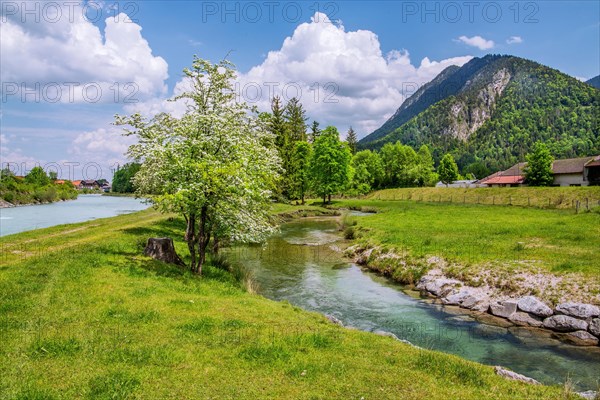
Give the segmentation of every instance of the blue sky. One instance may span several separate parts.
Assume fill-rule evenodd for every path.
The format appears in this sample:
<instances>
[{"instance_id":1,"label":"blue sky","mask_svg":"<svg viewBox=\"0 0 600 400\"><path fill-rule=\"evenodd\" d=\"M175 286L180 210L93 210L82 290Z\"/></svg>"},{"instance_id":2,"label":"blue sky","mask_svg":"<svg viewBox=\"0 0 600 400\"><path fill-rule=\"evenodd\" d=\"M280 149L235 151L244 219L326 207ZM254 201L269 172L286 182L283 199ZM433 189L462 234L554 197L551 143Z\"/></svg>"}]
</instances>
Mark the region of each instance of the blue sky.
<instances>
[{"instance_id":1,"label":"blue sky","mask_svg":"<svg viewBox=\"0 0 600 400\"><path fill-rule=\"evenodd\" d=\"M300 94L309 116L324 125L333 124L343 133L352 125L361 137L381 125L418 86L425 83L450 64L462 65L471 58L491 53L511 54L531 59L584 80L600 74L600 1L469 2L355 1L339 2L203 2L197 1L91 2L73 6L66 2L2 2L0 41L2 92L0 131L2 164L22 175L38 163L59 171L64 178L111 178L110 168L127 161L123 155L132 138L122 138L119 130L111 125L114 113L124 114L139 111L149 116L158 111L181 112L181 108L165 100L186 85L180 70L190 64L194 54L216 62L228 54L239 70L240 97L264 109L268 107L269 94Z\"/></svg>"}]
</instances>

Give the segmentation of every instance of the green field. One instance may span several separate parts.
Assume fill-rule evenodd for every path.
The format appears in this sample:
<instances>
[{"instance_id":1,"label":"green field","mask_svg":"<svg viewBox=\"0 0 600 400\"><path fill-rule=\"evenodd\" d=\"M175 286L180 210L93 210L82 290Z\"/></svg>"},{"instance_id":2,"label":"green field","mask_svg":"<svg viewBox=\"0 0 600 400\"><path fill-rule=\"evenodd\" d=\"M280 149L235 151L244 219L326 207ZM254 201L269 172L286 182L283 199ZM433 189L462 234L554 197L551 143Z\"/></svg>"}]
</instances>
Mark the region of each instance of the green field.
<instances>
[{"instance_id":1,"label":"green field","mask_svg":"<svg viewBox=\"0 0 600 400\"><path fill-rule=\"evenodd\" d=\"M600 206L600 187L536 187L480 188L415 188L389 189L377 191L369 195L368 199L387 200L407 200L423 202L439 202L443 203L497 205L559 209L570 209L582 212Z\"/></svg>"},{"instance_id":2,"label":"green field","mask_svg":"<svg viewBox=\"0 0 600 400\"><path fill-rule=\"evenodd\" d=\"M568 399L563 388L534 386L508 381L495 376L492 369L448 355L413 348L388 338L335 326L319 315L303 311L285 303L278 303L247 293L229 273L208 265L202 278L141 256L145 238L157 236L172 236L181 255L185 255L181 220L161 216L152 210L139 213L85 223L51 228L0 238L0 397L4 399L311 399L492 399Z\"/></svg>"},{"instance_id":3,"label":"green field","mask_svg":"<svg viewBox=\"0 0 600 400\"><path fill-rule=\"evenodd\" d=\"M491 286L500 287L508 293L525 294L526 289L515 278L514 273L549 274L564 278L559 286L549 286L547 293L539 293L535 287L530 294L543 295L548 301L555 302L563 296L577 296L584 301L598 302L597 296L600 292L600 270L597 265L600 254L600 212L575 213L570 210L554 210L520 207L410 201L344 200L335 203L332 207L372 210L378 212L369 216L346 218L346 224L351 226L352 234L363 248L378 247L384 252L389 251L402 256L399 260L408 259L412 269L399 266L388 272L404 283L413 283L429 268L424 261L431 256L438 256L451 263L444 273L476 286L485 281ZM390 269L386 264L379 267Z\"/></svg>"},{"instance_id":4,"label":"green field","mask_svg":"<svg viewBox=\"0 0 600 400\"><path fill-rule=\"evenodd\" d=\"M380 211L372 216L356 218L365 241L410 250L415 256L438 255L467 264L490 262L499 262L509 265L523 261L535 261L531 266L543 268L549 272L579 272L599 277L598 260L600 253L600 213L574 214L568 211L519 208L505 208L477 205L420 203L407 201L387 201L367 200L353 201L349 200L337 203L342 206L356 208L369 207Z\"/></svg>"}]
</instances>

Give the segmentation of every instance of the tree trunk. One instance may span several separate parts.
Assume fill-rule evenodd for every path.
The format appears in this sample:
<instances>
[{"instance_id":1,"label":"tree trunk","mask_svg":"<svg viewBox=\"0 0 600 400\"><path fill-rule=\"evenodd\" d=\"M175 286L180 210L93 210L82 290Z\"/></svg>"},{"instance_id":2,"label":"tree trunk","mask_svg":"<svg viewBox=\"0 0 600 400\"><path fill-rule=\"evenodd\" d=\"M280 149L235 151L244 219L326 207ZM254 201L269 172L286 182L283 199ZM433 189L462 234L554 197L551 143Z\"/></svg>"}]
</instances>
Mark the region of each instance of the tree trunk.
<instances>
[{"instance_id":1,"label":"tree trunk","mask_svg":"<svg viewBox=\"0 0 600 400\"><path fill-rule=\"evenodd\" d=\"M202 267L205 261L205 257L207 244L207 237L210 241L210 234L207 230L207 207L203 206L201 210L199 225L198 234L198 259L196 268L196 272L200 275L202 274Z\"/></svg>"},{"instance_id":2,"label":"tree trunk","mask_svg":"<svg viewBox=\"0 0 600 400\"><path fill-rule=\"evenodd\" d=\"M326 196L324 193L323 198L323 205L327 204L326 203Z\"/></svg>"},{"instance_id":3,"label":"tree trunk","mask_svg":"<svg viewBox=\"0 0 600 400\"><path fill-rule=\"evenodd\" d=\"M191 258L190 268L194 273L196 266L196 245L197 241L196 228L196 218L195 214L190 214L189 217L186 217L187 224L185 236L184 237L187 243Z\"/></svg>"},{"instance_id":4,"label":"tree trunk","mask_svg":"<svg viewBox=\"0 0 600 400\"><path fill-rule=\"evenodd\" d=\"M330 205L331 201L331 194L328 194L328 202Z\"/></svg>"},{"instance_id":5,"label":"tree trunk","mask_svg":"<svg viewBox=\"0 0 600 400\"><path fill-rule=\"evenodd\" d=\"M215 255L217 255L219 251L220 246L219 239L215 234L213 238L213 242L212 253Z\"/></svg>"},{"instance_id":6,"label":"tree trunk","mask_svg":"<svg viewBox=\"0 0 600 400\"><path fill-rule=\"evenodd\" d=\"M185 266L185 264L177 254L174 247L173 240L170 238L149 238L146 246L144 251L144 255L149 256L157 260L172 264L175 264L181 266Z\"/></svg>"},{"instance_id":7,"label":"tree trunk","mask_svg":"<svg viewBox=\"0 0 600 400\"><path fill-rule=\"evenodd\" d=\"M199 243L199 251L200 255L199 255L201 262L202 266L205 263L206 259L206 253L209 247L210 237L211 236L210 231L207 230L207 232L205 240L202 243L202 239ZM201 267L199 273L201 274Z\"/></svg>"}]
</instances>

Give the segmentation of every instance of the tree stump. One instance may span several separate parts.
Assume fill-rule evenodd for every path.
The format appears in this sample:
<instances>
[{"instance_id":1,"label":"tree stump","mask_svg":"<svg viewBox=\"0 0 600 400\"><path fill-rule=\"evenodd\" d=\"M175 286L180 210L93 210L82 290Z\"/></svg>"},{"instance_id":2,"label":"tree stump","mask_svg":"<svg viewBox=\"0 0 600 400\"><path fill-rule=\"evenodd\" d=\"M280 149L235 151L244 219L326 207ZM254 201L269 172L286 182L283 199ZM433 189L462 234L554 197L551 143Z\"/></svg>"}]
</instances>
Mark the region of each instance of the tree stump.
<instances>
[{"instance_id":1,"label":"tree stump","mask_svg":"<svg viewBox=\"0 0 600 400\"><path fill-rule=\"evenodd\" d=\"M184 262L181 259L177 254L174 247L173 240L170 238L149 238L143 254L146 256L149 256L160 261L167 263L175 264L181 266L185 266Z\"/></svg>"}]
</instances>

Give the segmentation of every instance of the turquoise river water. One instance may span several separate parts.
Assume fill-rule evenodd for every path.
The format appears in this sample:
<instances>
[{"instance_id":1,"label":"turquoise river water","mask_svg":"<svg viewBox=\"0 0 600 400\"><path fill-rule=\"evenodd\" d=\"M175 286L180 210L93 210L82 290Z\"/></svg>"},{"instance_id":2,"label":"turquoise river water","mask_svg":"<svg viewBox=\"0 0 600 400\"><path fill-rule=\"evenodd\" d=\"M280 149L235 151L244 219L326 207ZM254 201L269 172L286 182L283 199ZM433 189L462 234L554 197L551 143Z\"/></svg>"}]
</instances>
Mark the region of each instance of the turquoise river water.
<instances>
[{"instance_id":1,"label":"turquoise river water","mask_svg":"<svg viewBox=\"0 0 600 400\"><path fill-rule=\"evenodd\" d=\"M500 365L548 384L563 384L568 377L579 390L596 390L600 379L600 348L586 348L569 346L552 339L538 336L522 328L502 328L481 323L456 309L437 305L406 292L399 286L378 275L364 271L344 257L336 248L341 239L335 221L321 218L300 220L283 225L280 233L274 236L263 246L245 246L229 250L229 255L251 267L259 287L259 293L271 299L284 300L305 309L335 316L346 325L368 331L384 330L390 332L419 346L453 354L488 365Z\"/></svg>"},{"instance_id":2,"label":"turquoise river water","mask_svg":"<svg viewBox=\"0 0 600 400\"><path fill-rule=\"evenodd\" d=\"M0 236L8 235L30 230L71 223L82 222L94 219L110 217L142 210L149 207L143 201L135 198L97 195L80 195L78 199L41 205L24 206L0 209Z\"/></svg>"}]
</instances>

